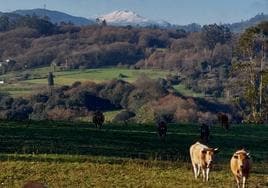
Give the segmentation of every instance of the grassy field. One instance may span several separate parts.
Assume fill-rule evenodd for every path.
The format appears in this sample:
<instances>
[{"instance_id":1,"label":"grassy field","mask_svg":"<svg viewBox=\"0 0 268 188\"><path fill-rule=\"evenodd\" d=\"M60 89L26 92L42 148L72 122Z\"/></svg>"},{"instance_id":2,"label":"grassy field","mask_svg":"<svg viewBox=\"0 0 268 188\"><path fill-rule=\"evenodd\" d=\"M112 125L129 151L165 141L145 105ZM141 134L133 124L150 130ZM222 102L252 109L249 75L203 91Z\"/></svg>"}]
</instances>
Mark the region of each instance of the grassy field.
<instances>
[{"instance_id":1,"label":"grassy field","mask_svg":"<svg viewBox=\"0 0 268 188\"><path fill-rule=\"evenodd\" d=\"M159 70L138 70L122 68L104 68L100 69L90 69L80 70L64 71L60 71L54 72L54 77L55 75L54 81L56 85L70 85L77 81L85 82L83 81L92 81L97 83L107 81L114 79L122 79L126 81L131 82L135 81L140 75L145 75L151 78L163 78L170 72ZM49 66L44 68L40 68L34 69L30 71L28 70L17 72L12 72L5 75L0 75L0 80L4 80L12 83L0 85L0 91L9 93L14 96L21 96L26 95L38 90L47 86L47 75L50 70ZM16 78L29 73L28 79L23 81L16 81L15 77ZM120 77L120 73L124 77Z\"/></svg>"},{"instance_id":2,"label":"grassy field","mask_svg":"<svg viewBox=\"0 0 268 188\"><path fill-rule=\"evenodd\" d=\"M99 82L108 81L114 79L122 79L131 82L135 81L138 77L142 75L146 75L151 78L157 78L159 77L164 78L168 73L168 71L156 70L136 70L132 69L114 68L105 68L101 69L95 69L77 70L67 71L55 72L55 82L60 85L67 84L71 84L76 81L88 81ZM35 79L27 81L27 82L40 84L41 83L47 83L47 79ZM124 75L122 76L124 77L120 77L120 74Z\"/></svg>"},{"instance_id":3,"label":"grassy field","mask_svg":"<svg viewBox=\"0 0 268 188\"><path fill-rule=\"evenodd\" d=\"M182 84L178 84L180 85L175 85L173 86L176 91L185 96L200 97L200 98L204 97L204 93L198 93L194 92L191 90L186 88L186 86Z\"/></svg>"},{"instance_id":4,"label":"grassy field","mask_svg":"<svg viewBox=\"0 0 268 188\"><path fill-rule=\"evenodd\" d=\"M122 79L131 82L135 81L140 75L145 75L151 78L164 78L170 72L163 70L141 69L140 70L121 68L116 68L115 67L111 68L87 69L82 70L60 71L54 72L55 79L55 83L59 85L68 85L73 83L76 81L88 81L99 82L108 81L114 79ZM48 68L38 68L30 71L14 72L4 75L0 76L0 79L8 80L12 79L17 76L29 74L28 79L24 82L35 84L47 84L47 76L50 69ZM124 77L120 77L120 73Z\"/></svg>"},{"instance_id":5,"label":"grassy field","mask_svg":"<svg viewBox=\"0 0 268 188\"><path fill-rule=\"evenodd\" d=\"M56 85L70 85L77 81L82 81L80 82L89 81L98 82L96 83L107 81L114 79L122 79L129 82L134 82L139 76L144 75L154 79L159 78L165 78L169 71L161 70L152 70L150 69L138 70L122 68L103 68L101 69L90 69L80 70L64 71L60 71L54 72L54 81ZM7 92L14 96L24 96L31 93L35 91L40 91L40 88L44 89L47 85L47 75L51 68L46 67L44 68L39 68L31 70L16 72L12 72L5 75L0 75L0 80L4 80L9 84L0 85L0 92ZM185 88L183 84L174 86L175 90L186 96L202 97L202 94L196 93L192 91ZM28 79L21 81L15 80L24 74L28 74Z\"/></svg>"},{"instance_id":6,"label":"grassy field","mask_svg":"<svg viewBox=\"0 0 268 188\"><path fill-rule=\"evenodd\" d=\"M34 180L44 183L49 187L212 187L236 187L228 166L231 155L237 148L246 147L251 153L254 163L248 187L268 187L268 126L254 125L234 126L228 133L215 125L212 129L211 146L220 148L217 158L208 183L203 183L199 180L194 180L189 160L188 147L198 139L198 125L170 124L166 142L159 142L154 125L133 125L123 126L106 124L102 130L95 129L93 125L84 123L60 122L0 122L0 157L1 161L0 166L0 187L20 187L25 181Z\"/></svg>"}]
</instances>

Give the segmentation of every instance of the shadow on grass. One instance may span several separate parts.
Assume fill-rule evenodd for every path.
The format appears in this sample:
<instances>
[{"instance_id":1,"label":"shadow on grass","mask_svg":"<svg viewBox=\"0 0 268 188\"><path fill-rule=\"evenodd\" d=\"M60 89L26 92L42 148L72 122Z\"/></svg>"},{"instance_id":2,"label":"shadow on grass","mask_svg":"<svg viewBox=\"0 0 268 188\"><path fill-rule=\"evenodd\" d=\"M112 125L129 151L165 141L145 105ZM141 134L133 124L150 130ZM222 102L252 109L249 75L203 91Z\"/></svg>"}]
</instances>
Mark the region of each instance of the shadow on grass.
<instances>
[{"instance_id":1,"label":"shadow on grass","mask_svg":"<svg viewBox=\"0 0 268 188\"><path fill-rule=\"evenodd\" d=\"M148 160L177 161L189 162L189 146L199 138L199 131L198 126L192 125L169 125L167 138L165 142L160 141L155 131L155 127L151 125L144 126L140 125L118 126L120 125L106 125L102 130L95 129L93 125L85 123L61 122L56 122L44 121L42 122L0 122L0 150L2 155L0 160L37 160L54 161L54 158L46 157L42 158L27 156L27 154L46 154L75 155L82 156L80 160L88 160L87 156L98 156L114 158L143 159ZM268 141L264 133L268 131L266 126L262 130L252 127L234 127L231 131L227 133L222 129L215 127L212 131L213 136L210 142L211 146L220 148L220 152L217 158L221 161L225 162L229 160L235 150L244 145L251 153L255 161L260 162L267 160L268 147L265 143ZM60 162L65 160L69 163L73 158L59 158ZM8 154L26 154L16 156L9 155ZM252 137L254 130L257 133Z\"/></svg>"}]
</instances>

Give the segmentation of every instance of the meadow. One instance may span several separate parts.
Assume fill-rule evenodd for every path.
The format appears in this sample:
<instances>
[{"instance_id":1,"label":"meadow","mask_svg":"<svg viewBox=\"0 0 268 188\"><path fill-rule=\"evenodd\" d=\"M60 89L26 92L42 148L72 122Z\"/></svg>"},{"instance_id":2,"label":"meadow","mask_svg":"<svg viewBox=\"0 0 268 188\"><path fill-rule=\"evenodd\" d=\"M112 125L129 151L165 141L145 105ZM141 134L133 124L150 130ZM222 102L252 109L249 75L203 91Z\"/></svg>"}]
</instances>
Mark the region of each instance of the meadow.
<instances>
[{"instance_id":1,"label":"meadow","mask_svg":"<svg viewBox=\"0 0 268 188\"><path fill-rule=\"evenodd\" d=\"M229 161L234 151L239 148L244 147L250 151L254 163L248 187L268 187L268 129L267 125L233 125L230 131L226 131L217 125L213 126L211 132L210 146L219 147L220 151L217 155L215 164L208 183L203 183L200 179L194 180L188 152L190 145L199 139L199 126L194 124L169 124L166 142L161 142L156 134L154 125L142 125L132 124L126 126L117 124L105 124L103 129L96 129L92 124L83 122L55 122L51 121L31 122L11 122L1 121L0 126L0 160L0 187L20 187L25 181L34 180L44 183L49 187L183 187L235 187L234 179L229 169Z\"/></svg>"},{"instance_id":2,"label":"meadow","mask_svg":"<svg viewBox=\"0 0 268 188\"><path fill-rule=\"evenodd\" d=\"M153 79L162 78L167 78L165 76L173 72L163 70L153 69L139 69L141 70L122 68L116 68L111 68L87 69L81 70L77 70L63 71L57 70L53 73L55 77L54 76L54 81L56 86L66 85L70 85L77 81L83 82L90 81L98 83L108 81L115 79L121 79L131 83L138 79L139 76L145 75ZM48 73L52 69L49 67L43 67L30 70L18 71L13 72L0 76L0 80L6 80L7 84L0 85L0 92L6 92L16 97L28 95L36 91L41 91L47 88L47 77ZM178 85L174 85L174 89L178 92L185 96L202 97L204 96L200 93L196 93L188 89L186 89L184 85L180 84ZM20 77L27 75L27 80L20 80Z\"/></svg>"}]
</instances>

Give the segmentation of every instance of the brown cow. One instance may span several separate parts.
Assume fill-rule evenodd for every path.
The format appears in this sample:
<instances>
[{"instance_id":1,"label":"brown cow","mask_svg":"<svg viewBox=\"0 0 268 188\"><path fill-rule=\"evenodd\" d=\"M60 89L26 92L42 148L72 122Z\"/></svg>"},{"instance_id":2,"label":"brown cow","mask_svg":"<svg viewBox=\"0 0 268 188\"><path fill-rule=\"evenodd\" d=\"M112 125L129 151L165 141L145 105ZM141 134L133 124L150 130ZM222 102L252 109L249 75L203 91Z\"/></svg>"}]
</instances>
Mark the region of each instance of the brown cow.
<instances>
[{"instance_id":1,"label":"brown cow","mask_svg":"<svg viewBox=\"0 0 268 188\"><path fill-rule=\"evenodd\" d=\"M209 131L209 126L207 124L203 123L202 124L200 128L200 138L202 142L202 143L207 144L209 139L210 129Z\"/></svg>"},{"instance_id":2,"label":"brown cow","mask_svg":"<svg viewBox=\"0 0 268 188\"><path fill-rule=\"evenodd\" d=\"M157 129L160 140L165 140L166 135L167 131L167 126L166 122L162 121L161 121L157 123Z\"/></svg>"},{"instance_id":3,"label":"brown cow","mask_svg":"<svg viewBox=\"0 0 268 188\"><path fill-rule=\"evenodd\" d=\"M96 111L93 115L93 116L92 120L96 127L97 128L102 128L105 118L102 112L100 111Z\"/></svg>"},{"instance_id":4,"label":"brown cow","mask_svg":"<svg viewBox=\"0 0 268 188\"><path fill-rule=\"evenodd\" d=\"M190 149L190 155L193 168L195 177L195 179L197 179L200 173L200 169L201 171L202 169L203 181L208 181L209 172L212 166L214 155L218 150L218 148L209 148L208 146L204 145L199 142L197 142L191 146Z\"/></svg>"},{"instance_id":5,"label":"brown cow","mask_svg":"<svg viewBox=\"0 0 268 188\"><path fill-rule=\"evenodd\" d=\"M240 184L242 183L242 188L245 188L246 180L247 180L249 176L249 172L251 167L251 161L249 153L242 149L243 150L239 150L234 153L230 161L230 164L231 170L236 179L237 187L240 188Z\"/></svg>"},{"instance_id":6,"label":"brown cow","mask_svg":"<svg viewBox=\"0 0 268 188\"><path fill-rule=\"evenodd\" d=\"M218 120L222 127L226 129L227 130L229 130L229 119L227 115L221 112L219 113L218 114Z\"/></svg>"}]
</instances>

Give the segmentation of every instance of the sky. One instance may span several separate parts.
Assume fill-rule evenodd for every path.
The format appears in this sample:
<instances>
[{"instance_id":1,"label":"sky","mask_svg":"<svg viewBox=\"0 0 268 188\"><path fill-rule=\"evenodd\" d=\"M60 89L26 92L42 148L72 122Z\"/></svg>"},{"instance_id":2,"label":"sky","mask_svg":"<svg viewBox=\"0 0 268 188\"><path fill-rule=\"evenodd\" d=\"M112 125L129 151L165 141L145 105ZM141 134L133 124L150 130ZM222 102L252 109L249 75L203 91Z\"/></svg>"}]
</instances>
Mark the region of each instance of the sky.
<instances>
[{"instance_id":1,"label":"sky","mask_svg":"<svg viewBox=\"0 0 268 188\"><path fill-rule=\"evenodd\" d=\"M155 20L164 20L173 24L177 24L181 25L193 23L205 24L220 23L231 23L238 22L242 20L246 20L262 12L268 14L268 0L0 0L0 12L8 12L19 9L23 9L44 8L45 4L47 9L61 11L76 16L80 16L88 18L92 18L109 13L116 10L130 10L135 12L144 17Z\"/></svg>"}]
</instances>

